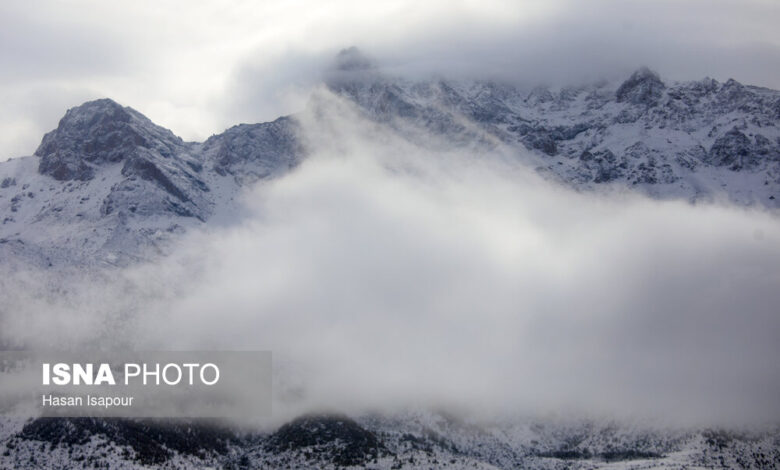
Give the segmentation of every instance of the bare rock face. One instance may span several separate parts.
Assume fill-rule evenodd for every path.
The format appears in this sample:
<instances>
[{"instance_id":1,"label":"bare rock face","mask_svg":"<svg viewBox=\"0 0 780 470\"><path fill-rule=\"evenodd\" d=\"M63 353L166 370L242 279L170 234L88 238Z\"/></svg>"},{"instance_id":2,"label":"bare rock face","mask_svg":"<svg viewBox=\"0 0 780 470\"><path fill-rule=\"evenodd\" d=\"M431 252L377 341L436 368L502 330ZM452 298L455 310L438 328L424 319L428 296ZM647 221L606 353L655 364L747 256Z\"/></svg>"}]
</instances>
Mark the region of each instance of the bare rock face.
<instances>
[{"instance_id":1,"label":"bare rock face","mask_svg":"<svg viewBox=\"0 0 780 470\"><path fill-rule=\"evenodd\" d=\"M708 160L712 165L728 167L733 170L739 170L745 168L753 168L757 166L761 160L758 154L754 150L752 143L748 137L736 128L732 129L717 139L713 144L708 155Z\"/></svg>"},{"instance_id":2,"label":"bare rock face","mask_svg":"<svg viewBox=\"0 0 780 470\"><path fill-rule=\"evenodd\" d=\"M645 67L643 67L632 74L630 78L623 83L617 90L616 95L618 102L627 102L638 105L649 107L657 105L666 86L660 79L656 73Z\"/></svg>"},{"instance_id":3,"label":"bare rock face","mask_svg":"<svg viewBox=\"0 0 780 470\"><path fill-rule=\"evenodd\" d=\"M173 156L184 146L183 142L168 130L154 124L147 118L131 108L126 108L109 99L102 99L89 102L69 110L61 120L57 128L45 135L35 155L40 157L39 172L61 181L74 180L86 181L92 178L96 168L104 164L120 162L136 154L139 149L146 149L166 158Z\"/></svg>"},{"instance_id":4,"label":"bare rock face","mask_svg":"<svg viewBox=\"0 0 780 470\"><path fill-rule=\"evenodd\" d=\"M46 266L66 265L71 263L126 264L165 252L165 246L187 227L196 226L207 221L219 206L228 204L243 185L284 174L298 163L303 151L298 139L296 120L285 117L271 123L236 126L202 144L184 141L138 112L108 99L99 99L68 110L56 129L46 134L34 155L0 166L0 221L0 257Z\"/></svg>"},{"instance_id":5,"label":"bare rock face","mask_svg":"<svg viewBox=\"0 0 780 470\"><path fill-rule=\"evenodd\" d=\"M105 216L117 213L126 216L148 216L169 214L206 220L209 205L202 194L209 191L208 186L198 175L202 166L190 151L192 145L184 142L170 131L155 124L142 114L128 107L124 107L109 99L99 99L68 110L56 129L46 134L35 153L40 159L38 172L60 181L90 181L102 170L114 165L121 165L120 180L113 184L101 207L101 214Z\"/></svg>"},{"instance_id":6,"label":"bare rock face","mask_svg":"<svg viewBox=\"0 0 780 470\"><path fill-rule=\"evenodd\" d=\"M249 183L288 171L298 165L305 152L298 136L300 126L293 117L282 117L272 122L257 124L243 124L232 127L220 135L211 137L204 144L204 152L213 154L213 170L221 176L231 175L240 183Z\"/></svg>"}]
</instances>

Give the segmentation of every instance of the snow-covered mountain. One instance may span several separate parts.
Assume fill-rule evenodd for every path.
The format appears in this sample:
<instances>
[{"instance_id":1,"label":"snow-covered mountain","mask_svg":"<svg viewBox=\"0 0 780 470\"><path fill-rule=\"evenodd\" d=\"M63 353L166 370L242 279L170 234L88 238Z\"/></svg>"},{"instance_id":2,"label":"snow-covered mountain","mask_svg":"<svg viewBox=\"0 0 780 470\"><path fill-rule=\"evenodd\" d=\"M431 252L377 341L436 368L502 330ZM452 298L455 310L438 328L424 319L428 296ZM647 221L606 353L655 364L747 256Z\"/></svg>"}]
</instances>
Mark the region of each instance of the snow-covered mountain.
<instances>
[{"instance_id":1,"label":"snow-covered mountain","mask_svg":"<svg viewBox=\"0 0 780 470\"><path fill-rule=\"evenodd\" d=\"M201 225L221 210L229 210L236 193L245 185L286 172L297 164L304 154L295 136L296 124L292 118L282 118L270 123L236 126L201 143L185 142L136 111L108 99L100 99L68 110L56 129L46 134L34 156L18 158L0 164L0 209L3 221L0 227L0 251L3 261L29 263L40 266L95 264L123 264L162 253L170 240L189 227Z\"/></svg>"},{"instance_id":2,"label":"snow-covered mountain","mask_svg":"<svg viewBox=\"0 0 780 470\"><path fill-rule=\"evenodd\" d=\"M780 205L780 91L709 79L685 83L668 83L647 68L639 69L621 82L600 82L576 87L523 89L506 83L441 79L414 80L388 76L353 48L343 52L302 115L282 117L269 123L237 125L200 143L184 141L136 111L104 98L68 110L56 129L46 134L34 155L0 162L0 266L71 267L123 266L164 255L185 231L220 224L235 210L242 190L288 173L314 152L302 120L316 118L334 94L364 118L421 145L501 150L551 180L580 190L627 189L656 198L675 198L697 203L722 201L776 211ZM465 422L449 416L428 411L400 416L306 416L273 432L246 435L197 423L174 424L103 420L0 420L0 468L160 467L281 468L333 468L344 466L375 468L701 468L777 468L780 464L780 432L668 431L621 427L611 423L512 421L490 424Z\"/></svg>"},{"instance_id":3,"label":"snow-covered mountain","mask_svg":"<svg viewBox=\"0 0 780 470\"><path fill-rule=\"evenodd\" d=\"M709 78L687 83L667 84L655 73L646 68L639 69L621 83L606 82L559 89L538 88L525 92L513 86L494 82L437 80L421 81L401 80L384 76L367 61L354 58L358 50L345 50L340 59L347 65L334 75L331 86L339 94L358 104L369 117L400 128L410 125L464 144L480 139L533 150L533 157L517 152L539 171L565 183L580 188L591 188L603 184L623 185L660 198L682 198L695 201L725 198L739 204L780 208L780 127L780 93L773 90L743 85L733 80L721 83Z\"/></svg>"},{"instance_id":4,"label":"snow-covered mountain","mask_svg":"<svg viewBox=\"0 0 780 470\"><path fill-rule=\"evenodd\" d=\"M341 52L324 88L356 106L365 118L386 125L411 140L429 141L435 136L453 146L500 146L514 152L518 161L557 181L583 190L606 186L630 188L657 198L680 198L692 201L722 200L774 209L780 207L780 92L728 81L723 84L711 79L676 84L665 84L656 73L642 67L621 83L600 83L560 89L537 88L527 92L510 85L487 81L411 80L385 75L354 48ZM240 190L256 182L282 175L302 161L308 153L298 120L293 116L262 124L240 124L201 143L185 142L136 111L104 98L68 110L56 129L46 134L34 155L0 163L0 260L46 266L90 264L125 264L162 253L179 232L208 223L216 213L230 211ZM317 111L319 91L313 96L309 111Z\"/></svg>"},{"instance_id":5,"label":"snow-covered mountain","mask_svg":"<svg viewBox=\"0 0 780 470\"><path fill-rule=\"evenodd\" d=\"M184 421L173 422L91 419L44 419L0 423L0 467L19 469L57 468L100 468L123 469L148 468L295 469L318 468L421 469L444 468L467 469L505 469L522 468L543 470L564 469L776 469L780 464L780 431L677 430L582 420L507 420L491 423L470 422L444 413L411 412L390 417L375 415L352 418L340 414L302 416L271 432L241 432L211 423Z\"/></svg>"}]
</instances>

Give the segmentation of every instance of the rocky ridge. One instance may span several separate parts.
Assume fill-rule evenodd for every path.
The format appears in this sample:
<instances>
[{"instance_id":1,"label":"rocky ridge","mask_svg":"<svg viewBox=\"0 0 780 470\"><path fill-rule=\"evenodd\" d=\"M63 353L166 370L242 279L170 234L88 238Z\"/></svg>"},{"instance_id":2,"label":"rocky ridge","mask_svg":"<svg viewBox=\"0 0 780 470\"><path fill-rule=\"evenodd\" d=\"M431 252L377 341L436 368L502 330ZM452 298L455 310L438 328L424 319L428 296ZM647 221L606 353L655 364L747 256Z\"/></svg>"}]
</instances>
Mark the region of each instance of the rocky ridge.
<instances>
[{"instance_id":1,"label":"rocky ridge","mask_svg":"<svg viewBox=\"0 0 780 470\"><path fill-rule=\"evenodd\" d=\"M41 419L17 423L1 422L0 429L6 437L0 443L0 467L21 469L48 468L220 468L227 469L324 468L419 469L442 468L500 469L521 468L544 470L561 469L652 469L656 468L771 469L780 467L780 433L777 429L751 432L715 429L682 431L585 420L507 420L491 423L478 423L442 413L411 412L393 417L368 415L355 418L334 414L306 415L293 420L272 432L240 432L216 423L189 421L165 422L153 421L77 419Z\"/></svg>"},{"instance_id":2,"label":"rocky ridge","mask_svg":"<svg viewBox=\"0 0 780 470\"><path fill-rule=\"evenodd\" d=\"M462 148L501 148L548 178L577 189L628 188L661 199L677 198L694 202L721 201L776 210L780 205L780 92L727 81L723 84L711 79L669 85L647 67L638 70L621 83L600 83L557 89L539 87L528 91L494 81L410 80L386 75L355 48L341 52L320 93L332 93L354 106L364 118L388 127L423 146L435 141ZM56 129L46 134L34 155L0 163L0 254L5 261L37 266L90 265L124 265L165 253L180 232L209 223L215 214L234 210L236 195L256 182L281 176L302 162L311 151L298 118L290 115L267 123L237 125L200 143L186 142L134 110L102 98L68 110Z\"/></svg>"}]
</instances>

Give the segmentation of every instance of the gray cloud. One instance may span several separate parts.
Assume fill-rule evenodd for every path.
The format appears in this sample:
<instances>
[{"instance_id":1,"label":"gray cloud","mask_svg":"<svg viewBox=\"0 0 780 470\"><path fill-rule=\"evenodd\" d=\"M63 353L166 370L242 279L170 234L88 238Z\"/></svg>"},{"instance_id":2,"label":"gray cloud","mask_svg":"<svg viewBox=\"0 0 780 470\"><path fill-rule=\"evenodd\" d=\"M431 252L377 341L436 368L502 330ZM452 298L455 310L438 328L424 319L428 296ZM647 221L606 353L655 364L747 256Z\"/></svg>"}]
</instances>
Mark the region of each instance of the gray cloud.
<instances>
[{"instance_id":1,"label":"gray cloud","mask_svg":"<svg viewBox=\"0 0 780 470\"><path fill-rule=\"evenodd\" d=\"M279 91L300 91L307 82L312 86L321 78L311 72L312 63L322 68L343 46L355 45L372 56L387 73L417 78L439 75L452 78L505 80L528 88L541 84L556 86L585 83L601 79L622 80L638 67L646 65L658 71L665 80L679 81L700 79L707 76L723 81L733 78L748 84L780 89L780 35L773 24L780 15L780 6L774 2L715 1L651 1L627 2L599 0L593 2L564 1L554 2L489 2L480 10L463 2L441 11L433 7L406 7L391 11L378 22L346 15L342 30L333 31L321 26L333 35L311 42L294 43L295 53L288 53L285 61L267 60L261 50L246 59L228 95L252 97L241 104L256 107L255 120L269 119L268 103L280 104ZM268 87L268 74L298 78L294 87L285 88L283 82ZM312 38L320 38L318 28L312 28ZM404 25L402 31L391 25Z\"/></svg>"},{"instance_id":2,"label":"gray cloud","mask_svg":"<svg viewBox=\"0 0 780 470\"><path fill-rule=\"evenodd\" d=\"M217 2L194 5L190 2L106 4L101 2L4 2L0 17L0 47L3 113L0 117L0 159L33 152L43 133L53 127L67 106L46 105L44 114L29 111L27 104L30 96L66 96L70 107L84 99L108 96L139 110L186 139L201 140L239 121L264 121L299 110L312 86L319 80L321 67L341 48L355 44L374 56L388 72L416 76L436 73L452 76L503 78L530 85L544 82L553 84L622 77L640 65L650 65L668 80L698 79L706 75L722 80L732 77L745 83L780 88L780 38L776 26L780 6L771 0L610 1L501 1L362 2L343 0L325 5L315 1L304 5L281 2Z\"/></svg>"},{"instance_id":3,"label":"gray cloud","mask_svg":"<svg viewBox=\"0 0 780 470\"><path fill-rule=\"evenodd\" d=\"M5 64L0 73L0 82L7 84L18 83L22 80L67 80L80 79L98 74L120 75L130 72L134 65L129 45L110 25L85 22L85 18L72 17L64 11L65 5L52 4L47 8L37 9L26 3L10 1L0 6L0 13L3 19L0 31L0 59Z\"/></svg>"},{"instance_id":4,"label":"gray cloud","mask_svg":"<svg viewBox=\"0 0 780 470\"><path fill-rule=\"evenodd\" d=\"M304 115L304 130L317 152L295 172L247 192L243 200L250 215L232 227L191 234L177 251L157 264L71 277L54 294L40 295L61 281L34 272L3 278L3 340L30 345L114 343L141 348L272 349L278 370L276 417L314 407L352 411L421 405L449 406L498 413L542 413L551 410L664 419L679 425L759 422L779 419L780 370L777 366L780 290L780 225L776 217L763 212L718 205L693 206L683 202L659 202L628 194L579 194L549 183L495 151L482 155L416 146L392 132L354 118L348 105L324 94L326 118L315 122Z\"/></svg>"}]
</instances>

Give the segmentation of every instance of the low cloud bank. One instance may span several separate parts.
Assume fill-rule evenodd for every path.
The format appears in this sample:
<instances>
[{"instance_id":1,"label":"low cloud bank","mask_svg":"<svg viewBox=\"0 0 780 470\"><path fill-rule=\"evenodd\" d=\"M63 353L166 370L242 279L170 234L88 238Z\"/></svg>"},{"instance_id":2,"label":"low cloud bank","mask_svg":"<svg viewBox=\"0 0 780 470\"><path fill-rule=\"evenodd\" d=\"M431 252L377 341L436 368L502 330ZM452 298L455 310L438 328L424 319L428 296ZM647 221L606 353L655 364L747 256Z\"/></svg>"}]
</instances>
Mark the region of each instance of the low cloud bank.
<instances>
[{"instance_id":1,"label":"low cloud bank","mask_svg":"<svg viewBox=\"0 0 780 470\"><path fill-rule=\"evenodd\" d=\"M46 273L17 274L4 280L1 339L7 344L34 346L98 344L147 349L260 349L273 351L277 371L275 412L280 416L309 409L391 410L407 406L448 406L485 413L578 412L595 415L658 418L679 424L753 423L780 420L780 314L780 220L768 213L731 207L655 201L627 193L578 194L543 180L496 149L490 151L422 148L387 130L364 122L336 105L337 113L303 123L315 154L289 176L260 185L244 196L250 217L230 228L190 234L173 254L161 261L120 271L74 276L67 283Z\"/></svg>"}]
</instances>

